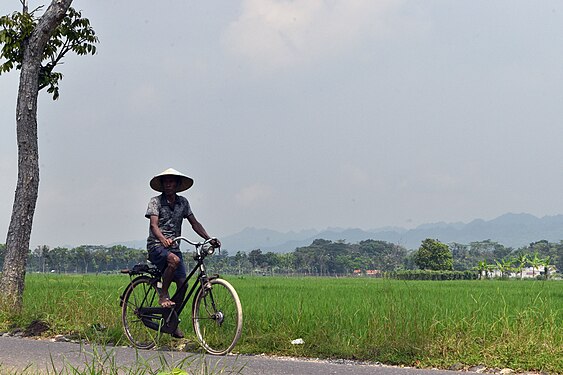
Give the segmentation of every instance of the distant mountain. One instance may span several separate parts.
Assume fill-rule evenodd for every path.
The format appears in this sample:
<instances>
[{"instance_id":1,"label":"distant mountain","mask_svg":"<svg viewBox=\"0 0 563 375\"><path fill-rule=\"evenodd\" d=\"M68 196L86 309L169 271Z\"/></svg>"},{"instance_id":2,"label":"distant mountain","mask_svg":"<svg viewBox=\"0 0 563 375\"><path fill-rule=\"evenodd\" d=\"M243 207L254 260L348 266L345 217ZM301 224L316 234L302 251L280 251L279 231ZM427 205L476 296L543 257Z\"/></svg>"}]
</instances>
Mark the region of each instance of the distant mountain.
<instances>
[{"instance_id":1,"label":"distant mountain","mask_svg":"<svg viewBox=\"0 0 563 375\"><path fill-rule=\"evenodd\" d=\"M298 232L293 232L283 233L268 229L246 228L240 232L233 235L221 238L223 246L227 249L237 249L244 247L245 251L261 248L275 248L287 246L290 242L300 243L316 236L319 232L315 230L305 230Z\"/></svg>"},{"instance_id":2,"label":"distant mountain","mask_svg":"<svg viewBox=\"0 0 563 375\"><path fill-rule=\"evenodd\" d=\"M545 240L552 242L558 242L563 239L563 215L547 216L540 218L525 213L517 214L509 213L488 221L477 219L467 223L441 223L425 224L409 230L401 228L381 228L367 231L355 228L344 229L340 228L331 228L321 231L312 230L284 233L267 229L247 228L236 234L221 238L224 248L231 253L260 249L264 252L292 252L296 247L308 246L316 239L320 238L334 241L343 240L349 243L353 243L368 239L381 240L398 244L410 249L416 249L425 238L434 238L446 243L456 242L466 244L475 241L490 240L498 242L506 246L516 248L525 246L534 241Z\"/></svg>"}]
</instances>

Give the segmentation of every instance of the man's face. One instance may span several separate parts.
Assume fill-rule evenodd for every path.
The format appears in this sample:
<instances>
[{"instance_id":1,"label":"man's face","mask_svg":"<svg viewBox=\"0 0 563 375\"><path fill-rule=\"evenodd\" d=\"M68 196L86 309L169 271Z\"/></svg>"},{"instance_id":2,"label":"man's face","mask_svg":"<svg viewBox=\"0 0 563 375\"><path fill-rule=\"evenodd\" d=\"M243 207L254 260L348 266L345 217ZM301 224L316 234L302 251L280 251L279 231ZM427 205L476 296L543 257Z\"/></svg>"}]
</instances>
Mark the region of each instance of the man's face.
<instances>
[{"instance_id":1,"label":"man's face","mask_svg":"<svg viewBox=\"0 0 563 375\"><path fill-rule=\"evenodd\" d=\"M176 177L174 176L163 176L162 179L163 192L166 194L172 194L176 193L177 187L178 182Z\"/></svg>"}]
</instances>

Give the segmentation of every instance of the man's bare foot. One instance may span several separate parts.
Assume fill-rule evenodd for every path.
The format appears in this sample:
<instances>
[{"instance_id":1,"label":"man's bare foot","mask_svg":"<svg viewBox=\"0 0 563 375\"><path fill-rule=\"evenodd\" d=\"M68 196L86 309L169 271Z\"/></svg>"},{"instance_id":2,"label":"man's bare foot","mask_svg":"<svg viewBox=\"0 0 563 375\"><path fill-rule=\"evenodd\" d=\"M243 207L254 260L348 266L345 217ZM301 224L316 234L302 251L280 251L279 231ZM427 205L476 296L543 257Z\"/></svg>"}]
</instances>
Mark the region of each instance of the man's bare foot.
<instances>
[{"instance_id":1,"label":"man's bare foot","mask_svg":"<svg viewBox=\"0 0 563 375\"><path fill-rule=\"evenodd\" d=\"M160 296L159 301L160 306L167 308L169 308L175 305L175 302L171 300L170 299L168 296Z\"/></svg>"}]
</instances>

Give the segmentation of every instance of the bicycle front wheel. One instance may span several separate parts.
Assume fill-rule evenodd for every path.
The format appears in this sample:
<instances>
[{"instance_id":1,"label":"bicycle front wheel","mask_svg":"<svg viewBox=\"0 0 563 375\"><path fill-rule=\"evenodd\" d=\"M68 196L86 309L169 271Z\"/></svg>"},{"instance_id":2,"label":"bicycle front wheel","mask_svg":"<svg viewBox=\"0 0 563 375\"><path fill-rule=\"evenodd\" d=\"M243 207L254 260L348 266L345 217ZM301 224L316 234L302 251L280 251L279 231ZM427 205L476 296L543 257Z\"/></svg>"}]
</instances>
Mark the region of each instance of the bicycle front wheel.
<instances>
[{"instance_id":1,"label":"bicycle front wheel","mask_svg":"<svg viewBox=\"0 0 563 375\"><path fill-rule=\"evenodd\" d=\"M207 352L214 355L224 355L230 352L236 344L241 335L242 329L242 307L237 293L231 284L222 279L213 279L209 281L209 287L200 288L194 301L192 316L194 331L200 343Z\"/></svg>"},{"instance_id":2,"label":"bicycle front wheel","mask_svg":"<svg viewBox=\"0 0 563 375\"><path fill-rule=\"evenodd\" d=\"M145 276L141 276L133 280L128 287L124 295L122 305L122 319L125 335L134 347L141 349L149 349L155 346L158 340L160 330L148 328L143 319L147 320L149 318L143 316L140 309L148 307L158 307L159 294L156 288L154 279Z\"/></svg>"}]
</instances>

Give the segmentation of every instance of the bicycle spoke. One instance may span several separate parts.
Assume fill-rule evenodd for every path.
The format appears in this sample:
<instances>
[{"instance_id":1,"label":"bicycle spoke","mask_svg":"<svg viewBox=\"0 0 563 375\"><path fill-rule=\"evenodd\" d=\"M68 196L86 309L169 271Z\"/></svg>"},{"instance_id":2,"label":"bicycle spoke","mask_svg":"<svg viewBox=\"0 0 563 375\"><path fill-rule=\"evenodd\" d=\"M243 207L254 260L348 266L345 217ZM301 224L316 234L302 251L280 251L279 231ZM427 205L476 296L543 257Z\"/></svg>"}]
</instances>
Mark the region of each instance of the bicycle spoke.
<instances>
[{"instance_id":1,"label":"bicycle spoke","mask_svg":"<svg viewBox=\"0 0 563 375\"><path fill-rule=\"evenodd\" d=\"M230 284L223 280L219 279L211 280L212 288L209 290L200 292L196 298L194 306L193 319L195 332L203 347L211 354L225 354L231 350L239 339L242 327L242 311L238 297L235 290Z\"/></svg>"},{"instance_id":2,"label":"bicycle spoke","mask_svg":"<svg viewBox=\"0 0 563 375\"><path fill-rule=\"evenodd\" d=\"M143 319L154 321L150 316L146 316L140 317L139 310L146 307L157 307L158 298L155 299L158 293L153 285L151 279L147 277L143 277L134 281L127 292L124 299L122 314L122 320L126 336L135 347L145 349L153 347L158 339L159 332L147 327Z\"/></svg>"}]
</instances>

